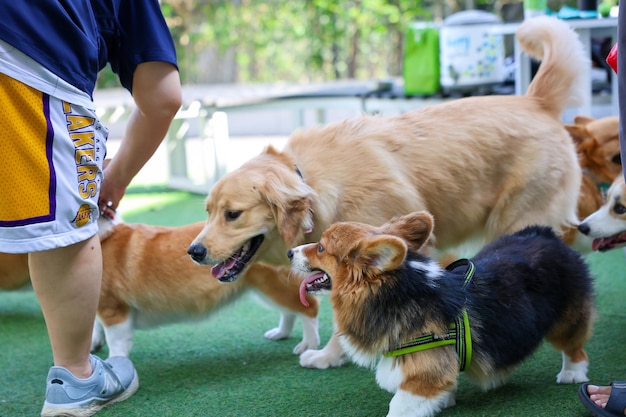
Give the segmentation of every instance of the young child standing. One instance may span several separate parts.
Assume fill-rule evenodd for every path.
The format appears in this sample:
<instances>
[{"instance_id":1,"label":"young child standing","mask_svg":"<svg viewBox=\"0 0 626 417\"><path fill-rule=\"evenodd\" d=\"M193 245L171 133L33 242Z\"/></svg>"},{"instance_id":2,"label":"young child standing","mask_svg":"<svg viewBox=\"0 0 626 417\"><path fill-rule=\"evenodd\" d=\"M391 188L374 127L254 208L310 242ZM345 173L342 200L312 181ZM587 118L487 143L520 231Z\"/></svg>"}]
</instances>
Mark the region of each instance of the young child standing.
<instances>
[{"instance_id":1,"label":"young child standing","mask_svg":"<svg viewBox=\"0 0 626 417\"><path fill-rule=\"evenodd\" d=\"M116 208L131 180L156 150L181 104L181 91L173 42L157 1L96 0L32 1L0 0L4 17L0 21L0 142L0 252L29 253L29 265L32 284L42 309L51 343L54 366L49 370L42 416L90 416L106 405L129 398L138 388L137 373L130 359L113 357L104 361L89 352L102 275L102 258L96 223L101 206ZM106 152L107 129L98 120L92 98L98 73L108 62L118 75L123 86L131 92L137 106L130 120L119 151L103 173L103 163Z\"/></svg>"}]
</instances>

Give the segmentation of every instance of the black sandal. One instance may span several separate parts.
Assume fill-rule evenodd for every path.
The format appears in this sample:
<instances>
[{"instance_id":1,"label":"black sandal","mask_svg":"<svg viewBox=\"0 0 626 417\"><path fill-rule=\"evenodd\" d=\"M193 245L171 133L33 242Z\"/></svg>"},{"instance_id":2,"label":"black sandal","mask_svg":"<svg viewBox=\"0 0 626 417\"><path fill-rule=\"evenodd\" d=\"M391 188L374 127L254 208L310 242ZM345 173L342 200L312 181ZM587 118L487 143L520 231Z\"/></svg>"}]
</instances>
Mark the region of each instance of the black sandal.
<instances>
[{"instance_id":1,"label":"black sandal","mask_svg":"<svg viewBox=\"0 0 626 417\"><path fill-rule=\"evenodd\" d=\"M610 384L612 388L610 396L605 408L601 408L591 400L587 391L588 384L581 385L579 389L579 396L586 409L591 412L594 417L616 417L625 416L624 411L626 408L626 381L615 381Z\"/></svg>"}]
</instances>

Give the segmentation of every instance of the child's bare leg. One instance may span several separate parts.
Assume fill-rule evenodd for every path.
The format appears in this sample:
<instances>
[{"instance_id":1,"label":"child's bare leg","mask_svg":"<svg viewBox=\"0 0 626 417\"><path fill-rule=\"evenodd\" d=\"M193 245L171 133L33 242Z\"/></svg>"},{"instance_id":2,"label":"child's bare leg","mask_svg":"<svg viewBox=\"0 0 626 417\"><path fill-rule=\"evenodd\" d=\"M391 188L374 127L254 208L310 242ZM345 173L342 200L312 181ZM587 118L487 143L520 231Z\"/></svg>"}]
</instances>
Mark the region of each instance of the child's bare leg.
<instances>
[{"instance_id":1,"label":"child's bare leg","mask_svg":"<svg viewBox=\"0 0 626 417\"><path fill-rule=\"evenodd\" d=\"M95 236L87 240L67 247L32 253L28 256L32 284L42 309L49 335L55 365L65 367L77 377L82 378L90 376L92 372L89 356L93 326L99 298L102 273L102 258L99 238Z\"/></svg>"}]
</instances>

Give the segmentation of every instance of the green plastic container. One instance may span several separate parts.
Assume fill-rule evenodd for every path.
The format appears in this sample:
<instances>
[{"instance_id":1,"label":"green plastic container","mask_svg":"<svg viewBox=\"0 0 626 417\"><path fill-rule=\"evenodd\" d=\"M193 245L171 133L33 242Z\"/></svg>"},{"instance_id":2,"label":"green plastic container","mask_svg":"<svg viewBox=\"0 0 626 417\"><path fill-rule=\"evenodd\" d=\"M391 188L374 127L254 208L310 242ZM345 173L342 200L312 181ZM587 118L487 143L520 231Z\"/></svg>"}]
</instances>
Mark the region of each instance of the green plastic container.
<instances>
[{"instance_id":1,"label":"green plastic container","mask_svg":"<svg viewBox=\"0 0 626 417\"><path fill-rule=\"evenodd\" d=\"M403 69L404 91L406 95L431 95L439 91L440 87L440 62L439 29L437 25L433 23L416 22L411 24L406 31L405 44L403 60Z\"/></svg>"}]
</instances>

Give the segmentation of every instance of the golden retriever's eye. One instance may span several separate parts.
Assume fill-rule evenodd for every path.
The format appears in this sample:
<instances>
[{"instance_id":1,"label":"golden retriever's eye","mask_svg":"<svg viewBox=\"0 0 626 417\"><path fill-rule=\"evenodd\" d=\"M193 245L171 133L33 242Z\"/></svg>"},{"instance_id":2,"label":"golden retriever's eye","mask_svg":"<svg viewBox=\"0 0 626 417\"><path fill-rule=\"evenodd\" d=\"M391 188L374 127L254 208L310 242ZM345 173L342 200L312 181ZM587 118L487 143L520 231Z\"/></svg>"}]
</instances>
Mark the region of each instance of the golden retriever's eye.
<instances>
[{"instance_id":1,"label":"golden retriever's eye","mask_svg":"<svg viewBox=\"0 0 626 417\"><path fill-rule=\"evenodd\" d=\"M242 213L242 211L226 211L225 213L225 217L226 221L233 221L240 217L240 216Z\"/></svg>"},{"instance_id":2,"label":"golden retriever's eye","mask_svg":"<svg viewBox=\"0 0 626 417\"><path fill-rule=\"evenodd\" d=\"M321 243L318 243L317 248L318 253L320 253L324 251L324 248Z\"/></svg>"},{"instance_id":3,"label":"golden retriever's eye","mask_svg":"<svg viewBox=\"0 0 626 417\"><path fill-rule=\"evenodd\" d=\"M613 208L614 212L618 214L622 214L626 213L626 207L621 204L617 203Z\"/></svg>"},{"instance_id":4,"label":"golden retriever's eye","mask_svg":"<svg viewBox=\"0 0 626 417\"><path fill-rule=\"evenodd\" d=\"M618 152L611 160L611 162L616 164L621 165L621 156Z\"/></svg>"}]
</instances>

